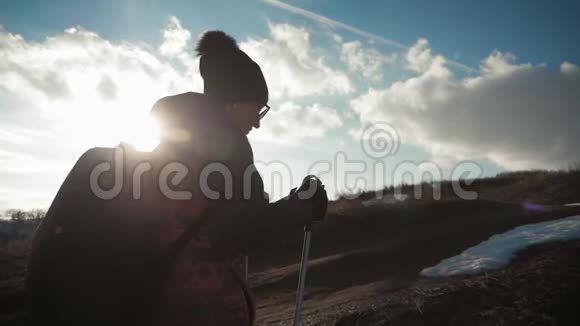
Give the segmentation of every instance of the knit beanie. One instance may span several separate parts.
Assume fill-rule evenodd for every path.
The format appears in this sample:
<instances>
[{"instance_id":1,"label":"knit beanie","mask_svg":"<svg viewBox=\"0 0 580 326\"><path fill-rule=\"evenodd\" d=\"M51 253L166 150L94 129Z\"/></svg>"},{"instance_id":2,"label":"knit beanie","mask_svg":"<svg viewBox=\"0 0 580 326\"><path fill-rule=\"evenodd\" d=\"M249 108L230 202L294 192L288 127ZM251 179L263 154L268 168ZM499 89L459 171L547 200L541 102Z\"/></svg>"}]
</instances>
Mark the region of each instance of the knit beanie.
<instances>
[{"instance_id":1,"label":"knit beanie","mask_svg":"<svg viewBox=\"0 0 580 326\"><path fill-rule=\"evenodd\" d=\"M230 36L222 31L208 31L202 36L197 45L196 50L200 58L200 72L204 82L204 94L205 94L217 100L231 103L238 102L256 102L266 104L268 101L268 88L260 67L245 53L239 48L235 40Z\"/></svg>"}]
</instances>

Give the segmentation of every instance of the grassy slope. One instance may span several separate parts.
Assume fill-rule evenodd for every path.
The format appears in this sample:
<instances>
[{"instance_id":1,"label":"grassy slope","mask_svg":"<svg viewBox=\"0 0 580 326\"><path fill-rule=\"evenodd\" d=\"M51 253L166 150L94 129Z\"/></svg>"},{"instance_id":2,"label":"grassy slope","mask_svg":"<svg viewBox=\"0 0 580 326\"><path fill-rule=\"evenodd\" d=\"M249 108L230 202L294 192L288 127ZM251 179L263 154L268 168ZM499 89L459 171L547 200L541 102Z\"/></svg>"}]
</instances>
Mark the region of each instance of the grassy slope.
<instances>
[{"instance_id":1,"label":"grassy slope","mask_svg":"<svg viewBox=\"0 0 580 326\"><path fill-rule=\"evenodd\" d=\"M580 207L562 207L558 204L580 201L580 178L578 173L554 173L535 172L526 174L509 174L501 177L476 180L469 189L477 191L482 199L471 201L462 201L448 195L450 184L441 184L445 200L435 201L426 199L410 201L384 207L363 207L360 200L332 202L329 216L325 224L318 227L313 234L311 264L307 279L308 291L305 303L305 319L315 323L329 323L344 316L356 316L377 304L384 304L384 296L397 291L406 291L420 280L418 273L422 268L434 265L444 258L455 255L497 233L504 232L519 225L580 214ZM280 239L281 245L274 245L251 259L254 273L251 278L258 301L259 324L289 323L292 317L295 287L297 283L301 243L300 235L293 235L294 239ZM545 211L528 211L521 206L525 201L544 204ZM415 303L405 303L406 308ZM348 317L342 321L348 324Z\"/></svg>"},{"instance_id":2,"label":"grassy slope","mask_svg":"<svg viewBox=\"0 0 580 326\"><path fill-rule=\"evenodd\" d=\"M421 280L407 288L396 291L379 293L376 299L368 302L365 308L331 320L340 326L355 325L517 325L577 325L577 299L580 295L580 241L569 241L544 244L532 247L521 253L508 268L475 276L450 278L439 280ZM331 322L330 318L321 323Z\"/></svg>"},{"instance_id":3,"label":"grassy slope","mask_svg":"<svg viewBox=\"0 0 580 326\"><path fill-rule=\"evenodd\" d=\"M313 247L314 259L308 274L307 282L310 292L305 303L305 316L314 320L326 320L320 316L336 318L348 312L336 307L347 306L353 301L365 301L369 294L378 295L410 286L419 279L419 270L438 263L441 259L458 254L466 248L482 241L494 234L506 231L518 225L537 222L580 213L580 208L565 208L542 213L524 211L517 205L484 201L466 202L448 201L415 204L411 207L390 208L391 215L379 214L380 209L358 219L350 218L344 222L322 228L313 234ZM251 279L258 302L260 323L288 322L291 316L298 275L298 263L253 274ZM343 241L339 247L331 245L340 237ZM325 257L320 257L334 251L342 252ZM354 244L347 250L347 242ZM365 309L363 304L358 309Z\"/></svg>"},{"instance_id":4,"label":"grassy slope","mask_svg":"<svg viewBox=\"0 0 580 326\"><path fill-rule=\"evenodd\" d=\"M415 299L420 298L430 302L428 297L414 297L408 292L421 280L417 274L422 268L436 264L439 260L459 253L467 247L474 245L494 234L506 231L516 226L580 213L579 207L560 208L557 204L580 201L580 173L554 173L534 172L476 180L468 189L478 191L482 199L471 201L458 200L451 195L449 183L442 183L441 188L444 200L436 201L426 199L410 201L384 207L363 207L360 200L331 202L328 219L315 229L312 240L312 263L307 280L308 290L305 305L305 317L307 321L324 324L340 320L346 325L364 315L369 320L386 320L384 314L374 314L374 308L392 304L395 311L417 311ZM288 323L292 315L303 234L295 233L271 239L251 256L251 279L257 300L258 324ZM26 253L0 252L0 322L13 317L19 310L11 294L21 289ZM526 200L549 205L546 212L533 212L523 209L521 203ZM432 291L428 282L426 291ZM425 185L425 190L433 189Z\"/></svg>"}]
</instances>

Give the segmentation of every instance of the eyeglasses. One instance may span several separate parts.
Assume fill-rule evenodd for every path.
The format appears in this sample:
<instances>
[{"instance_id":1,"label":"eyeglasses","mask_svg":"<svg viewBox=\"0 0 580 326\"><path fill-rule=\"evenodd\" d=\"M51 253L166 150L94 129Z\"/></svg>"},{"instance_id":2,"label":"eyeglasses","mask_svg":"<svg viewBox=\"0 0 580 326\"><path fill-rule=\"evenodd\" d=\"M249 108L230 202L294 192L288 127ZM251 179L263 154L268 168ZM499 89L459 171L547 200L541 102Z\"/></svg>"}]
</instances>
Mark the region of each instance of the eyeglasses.
<instances>
[{"instance_id":1,"label":"eyeglasses","mask_svg":"<svg viewBox=\"0 0 580 326\"><path fill-rule=\"evenodd\" d=\"M266 104L260 111L258 115L258 116L260 120L267 114L270 109L270 106Z\"/></svg>"}]
</instances>

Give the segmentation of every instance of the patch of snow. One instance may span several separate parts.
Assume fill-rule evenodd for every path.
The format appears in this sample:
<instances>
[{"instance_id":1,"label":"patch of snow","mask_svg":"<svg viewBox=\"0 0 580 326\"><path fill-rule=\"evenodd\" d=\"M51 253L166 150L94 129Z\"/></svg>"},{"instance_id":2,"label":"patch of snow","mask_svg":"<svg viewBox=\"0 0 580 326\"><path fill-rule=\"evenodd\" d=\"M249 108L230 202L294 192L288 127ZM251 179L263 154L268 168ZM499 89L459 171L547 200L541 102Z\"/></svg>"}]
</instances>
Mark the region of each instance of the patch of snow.
<instances>
[{"instance_id":1,"label":"patch of snow","mask_svg":"<svg viewBox=\"0 0 580 326\"><path fill-rule=\"evenodd\" d=\"M522 225L504 233L495 235L475 246L467 249L460 254L456 256L442 260L438 265L423 269L420 274L427 277L441 277L465 274L476 274L485 270L499 269L505 267L514 257L517 252L522 250L531 245L560 240L570 240L580 238L580 215L534 224Z\"/></svg>"}]
</instances>

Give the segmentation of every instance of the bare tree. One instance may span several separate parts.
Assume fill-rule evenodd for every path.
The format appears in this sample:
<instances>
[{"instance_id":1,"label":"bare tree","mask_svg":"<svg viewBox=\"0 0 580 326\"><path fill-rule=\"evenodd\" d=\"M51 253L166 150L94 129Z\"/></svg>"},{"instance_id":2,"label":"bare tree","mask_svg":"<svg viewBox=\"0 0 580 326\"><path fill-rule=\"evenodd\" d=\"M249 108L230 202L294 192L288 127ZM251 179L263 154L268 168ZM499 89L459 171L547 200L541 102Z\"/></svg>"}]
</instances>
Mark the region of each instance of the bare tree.
<instances>
[{"instance_id":1,"label":"bare tree","mask_svg":"<svg viewBox=\"0 0 580 326\"><path fill-rule=\"evenodd\" d=\"M579 172L580 170L580 160L576 160L570 164L568 168L569 172Z\"/></svg>"},{"instance_id":2,"label":"bare tree","mask_svg":"<svg viewBox=\"0 0 580 326\"><path fill-rule=\"evenodd\" d=\"M32 219L37 219L44 218L46 214L46 210L36 208L38 209L34 209L27 211L20 209L10 209L5 212L5 215L11 218L12 221L22 221Z\"/></svg>"}]
</instances>

